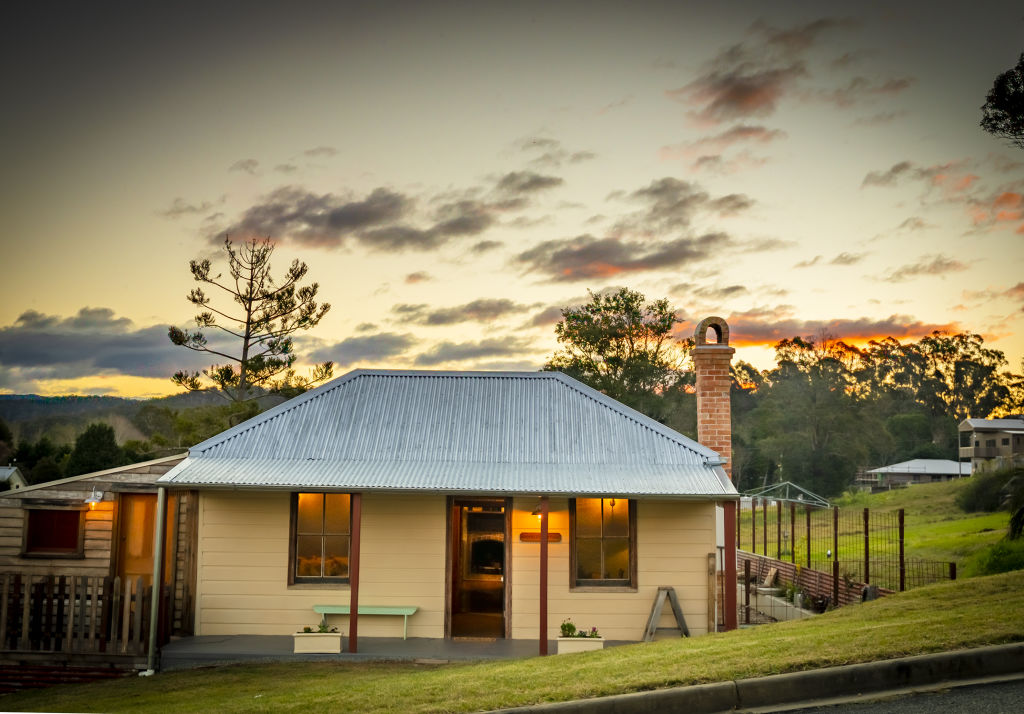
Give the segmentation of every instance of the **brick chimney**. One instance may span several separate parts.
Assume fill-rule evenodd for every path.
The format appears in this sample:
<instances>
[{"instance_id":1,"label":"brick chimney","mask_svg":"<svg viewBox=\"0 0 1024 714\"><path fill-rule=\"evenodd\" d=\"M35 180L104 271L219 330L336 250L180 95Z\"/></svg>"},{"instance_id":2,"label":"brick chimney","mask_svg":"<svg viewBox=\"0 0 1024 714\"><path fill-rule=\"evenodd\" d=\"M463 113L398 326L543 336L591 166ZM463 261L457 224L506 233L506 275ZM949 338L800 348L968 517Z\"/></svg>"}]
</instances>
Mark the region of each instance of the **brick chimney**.
<instances>
[{"instance_id":1,"label":"brick chimney","mask_svg":"<svg viewBox=\"0 0 1024 714\"><path fill-rule=\"evenodd\" d=\"M729 346L729 327L721 317L708 317L699 323L694 334L695 346L692 353L696 376L697 414L697 425L698 441L721 455L726 462L724 468L731 480L731 452L730 365L735 349ZM714 333L717 341L709 343L707 337L709 329Z\"/></svg>"},{"instance_id":2,"label":"brick chimney","mask_svg":"<svg viewBox=\"0 0 1024 714\"><path fill-rule=\"evenodd\" d=\"M731 480L731 450L730 365L735 349L729 346L729 329L727 323L720 317L708 317L699 323L694 334L695 346L692 352L696 377L698 442L719 454L727 462L723 467ZM726 500L720 503L722 516L720 538L724 538L721 566L724 574L723 593L723 621L726 630L737 629L737 569L736 546L737 500ZM717 340L709 344L707 337L709 328Z\"/></svg>"}]
</instances>

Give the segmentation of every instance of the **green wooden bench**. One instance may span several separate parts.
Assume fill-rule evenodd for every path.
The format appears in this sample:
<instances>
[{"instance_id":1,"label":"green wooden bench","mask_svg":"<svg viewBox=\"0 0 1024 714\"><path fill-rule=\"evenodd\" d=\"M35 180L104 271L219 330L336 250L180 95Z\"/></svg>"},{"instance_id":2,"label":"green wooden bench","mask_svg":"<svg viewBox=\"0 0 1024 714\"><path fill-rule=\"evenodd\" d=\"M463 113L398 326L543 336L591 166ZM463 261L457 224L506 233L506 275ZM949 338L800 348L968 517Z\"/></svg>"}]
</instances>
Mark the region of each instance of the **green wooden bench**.
<instances>
[{"instance_id":1,"label":"green wooden bench","mask_svg":"<svg viewBox=\"0 0 1024 714\"><path fill-rule=\"evenodd\" d=\"M416 613L419 607L414 606L375 606L359 604L358 609L358 615L400 615L404 617L403 634L403 639L407 639L407 631L408 617ZM315 612L322 615L322 621L326 624L326 616L330 614L350 615L350 605L315 605L313 608Z\"/></svg>"}]
</instances>

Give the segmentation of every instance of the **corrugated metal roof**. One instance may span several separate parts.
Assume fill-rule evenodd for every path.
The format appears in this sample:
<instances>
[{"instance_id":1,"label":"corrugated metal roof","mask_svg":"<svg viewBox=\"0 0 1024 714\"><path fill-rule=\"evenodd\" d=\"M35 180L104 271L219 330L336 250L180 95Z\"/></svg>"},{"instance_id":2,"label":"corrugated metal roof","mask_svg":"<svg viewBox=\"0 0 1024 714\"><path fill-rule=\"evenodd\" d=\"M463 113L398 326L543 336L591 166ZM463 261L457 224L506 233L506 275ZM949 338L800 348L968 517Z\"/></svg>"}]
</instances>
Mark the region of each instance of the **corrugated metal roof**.
<instances>
[{"instance_id":1,"label":"corrugated metal roof","mask_svg":"<svg viewBox=\"0 0 1024 714\"><path fill-rule=\"evenodd\" d=\"M897 473L920 474L949 475L953 474L966 475L971 475L971 464L958 462L950 460L930 459L916 459L912 460L874 469L868 471L868 473Z\"/></svg>"},{"instance_id":2,"label":"corrugated metal roof","mask_svg":"<svg viewBox=\"0 0 1024 714\"><path fill-rule=\"evenodd\" d=\"M1024 429L1024 419L1013 418L997 419L982 419L970 418L965 420L960 424L961 428L965 425L974 430L999 430Z\"/></svg>"},{"instance_id":3,"label":"corrugated metal roof","mask_svg":"<svg viewBox=\"0 0 1024 714\"><path fill-rule=\"evenodd\" d=\"M596 493L690 495L735 494L735 490L715 466L721 463L717 453L560 373L382 371L357 370L274 408L191 448L189 458L160 479L166 483L219 486L396 489L438 489L469 492Z\"/></svg>"}]
</instances>

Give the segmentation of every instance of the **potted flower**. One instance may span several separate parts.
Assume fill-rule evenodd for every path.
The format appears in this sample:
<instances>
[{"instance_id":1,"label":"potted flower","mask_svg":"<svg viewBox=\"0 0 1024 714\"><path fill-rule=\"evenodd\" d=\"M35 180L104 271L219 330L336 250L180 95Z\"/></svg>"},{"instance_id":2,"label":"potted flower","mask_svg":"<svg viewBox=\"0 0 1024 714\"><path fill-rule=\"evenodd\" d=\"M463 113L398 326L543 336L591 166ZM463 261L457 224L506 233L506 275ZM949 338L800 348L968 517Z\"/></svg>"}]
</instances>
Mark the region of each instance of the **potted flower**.
<instances>
[{"instance_id":1,"label":"potted flower","mask_svg":"<svg viewBox=\"0 0 1024 714\"><path fill-rule=\"evenodd\" d=\"M302 631L293 634L294 648L294 653L310 654L314 653L333 654L340 654L342 650L342 636L337 627L329 626L323 622L316 627L305 626Z\"/></svg>"},{"instance_id":2,"label":"potted flower","mask_svg":"<svg viewBox=\"0 0 1024 714\"><path fill-rule=\"evenodd\" d=\"M560 624L560 635L557 642L557 653L561 654L603 649L604 641L595 626L590 629L578 629L571 619L567 619Z\"/></svg>"}]
</instances>

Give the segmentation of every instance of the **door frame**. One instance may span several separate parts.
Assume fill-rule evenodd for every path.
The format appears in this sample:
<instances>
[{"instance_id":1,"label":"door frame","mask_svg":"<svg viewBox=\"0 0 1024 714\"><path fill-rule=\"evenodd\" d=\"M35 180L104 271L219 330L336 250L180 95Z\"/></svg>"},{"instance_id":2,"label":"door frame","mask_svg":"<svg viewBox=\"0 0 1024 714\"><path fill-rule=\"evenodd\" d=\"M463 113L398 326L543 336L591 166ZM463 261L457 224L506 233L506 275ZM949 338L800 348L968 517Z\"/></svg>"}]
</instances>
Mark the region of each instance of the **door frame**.
<instances>
[{"instance_id":1,"label":"door frame","mask_svg":"<svg viewBox=\"0 0 1024 714\"><path fill-rule=\"evenodd\" d=\"M470 495L464 496L449 495L446 499L446 533L445 580L444 639L452 639L453 574L455 566L453 560L458 550L455 540L460 535L453 531L455 508L463 502L480 502L501 503L504 507L504 556L503 579L503 618L505 639L511 639L511 627L512 545L511 532L513 499L509 497L483 497Z\"/></svg>"}]
</instances>

